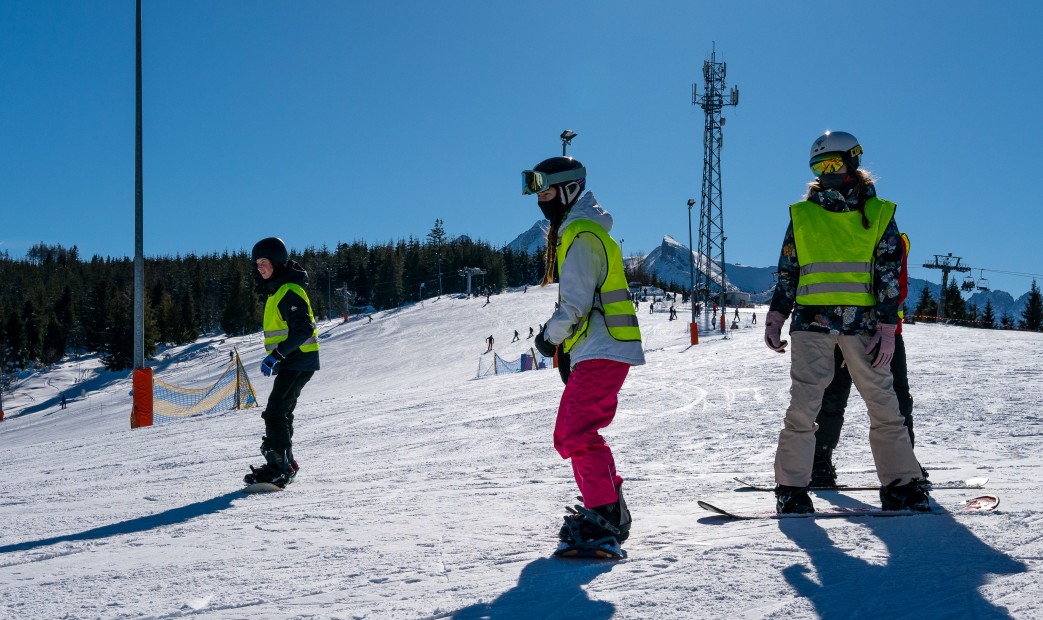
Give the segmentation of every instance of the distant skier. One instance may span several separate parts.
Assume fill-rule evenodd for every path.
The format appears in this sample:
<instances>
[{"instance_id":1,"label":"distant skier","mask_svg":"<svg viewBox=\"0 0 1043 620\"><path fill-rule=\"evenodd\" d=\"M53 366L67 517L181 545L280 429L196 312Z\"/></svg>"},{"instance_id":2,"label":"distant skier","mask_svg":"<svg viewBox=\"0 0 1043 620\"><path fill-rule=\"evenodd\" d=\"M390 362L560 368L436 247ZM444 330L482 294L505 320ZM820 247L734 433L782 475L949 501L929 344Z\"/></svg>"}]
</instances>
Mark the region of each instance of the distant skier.
<instances>
[{"instance_id":1,"label":"distant skier","mask_svg":"<svg viewBox=\"0 0 1043 620\"><path fill-rule=\"evenodd\" d=\"M559 280L559 301L555 311L533 342L546 358L558 353L559 370L566 385L561 398L554 431L554 446L562 458L569 459L584 502L566 517L559 533L561 554L619 556L619 545L628 537L632 520L621 490L623 479L617 474L611 450L598 431L611 423L616 413L618 393L631 367L645 362L636 312L628 296L628 288L620 246L609 234L613 220L590 192L584 194L586 171L579 160L556 156L523 173L523 194L536 194L541 211L549 221L542 287Z\"/></svg>"},{"instance_id":2,"label":"distant skier","mask_svg":"<svg viewBox=\"0 0 1043 620\"><path fill-rule=\"evenodd\" d=\"M486 339L487 346L487 350L486 353L492 351L493 349L494 340L493 335L489 335Z\"/></svg>"},{"instance_id":3,"label":"distant skier","mask_svg":"<svg viewBox=\"0 0 1043 620\"><path fill-rule=\"evenodd\" d=\"M532 338L534 335L534 330L530 325L529 330L528 338Z\"/></svg>"},{"instance_id":4,"label":"distant skier","mask_svg":"<svg viewBox=\"0 0 1043 620\"><path fill-rule=\"evenodd\" d=\"M824 392L834 375L834 348L841 348L851 378L866 402L871 421L869 439L881 485L880 496L883 510L930 511L928 494L920 480L922 473L900 413L890 370L898 319L898 282L902 257L902 241L894 218L895 204L877 198L872 176L859 168L862 148L853 135L843 132L828 132L813 142L809 164L817 179L810 184L805 200L790 206L791 221L784 238L778 266L779 276L765 324L766 346L783 354L788 342L781 339L782 324L792 312L791 399L779 438L775 461L777 511L782 514L815 512L807 491L814 461L816 420Z\"/></svg>"},{"instance_id":5,"label":"distant skier","mask_svg":"<svg viewBox=\"0 0 1043 620\"><path fill-rule=\"evenodd\" d=\"M514 335L512 341L511 340L512 343L520 340L520 336L518 331L514 329Z\"/></svg>"},{"instance_id":6,"label":"distant skier","mask_svg":"<svg viewBox=\"0 0 1043 620\"><path fill-rule=\"evenodd\" d=\"M262 418L266 424L260 450L267 462L261 467L251 467L252 472L244 477L244 483L269 482L281 487L292 482L300 469L292 453L294 411L301 391L319 368L319 347L317 329L311 305L304 288L308 282L308 274L298 263L290 259L284 242L275 236L260 240L253 248L252 255L266 295L263 323L266 355L261 365L261 372L266 376L276 375Z\"/></svg>"}]
</instances>

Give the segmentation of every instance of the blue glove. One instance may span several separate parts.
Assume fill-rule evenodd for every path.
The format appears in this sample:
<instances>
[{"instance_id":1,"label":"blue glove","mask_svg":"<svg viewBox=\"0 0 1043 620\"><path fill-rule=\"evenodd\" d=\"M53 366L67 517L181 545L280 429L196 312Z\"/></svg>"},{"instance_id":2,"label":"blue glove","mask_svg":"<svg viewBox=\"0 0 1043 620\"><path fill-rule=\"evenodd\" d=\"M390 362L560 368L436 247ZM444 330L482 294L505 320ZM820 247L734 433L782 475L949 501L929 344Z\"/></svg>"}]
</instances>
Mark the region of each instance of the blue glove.
<instances>
[{"instance_id":1,"label":"blue glove","mask_svg":"<svg viewBox=\"0 0 1043 620\"><path fill-rule=\"evenodd\" d=\"M261 368L262 374L267 377L273 374L278 363L282 361L283 357L276 349L262 361Z\"/></svg>"}]
</instances>

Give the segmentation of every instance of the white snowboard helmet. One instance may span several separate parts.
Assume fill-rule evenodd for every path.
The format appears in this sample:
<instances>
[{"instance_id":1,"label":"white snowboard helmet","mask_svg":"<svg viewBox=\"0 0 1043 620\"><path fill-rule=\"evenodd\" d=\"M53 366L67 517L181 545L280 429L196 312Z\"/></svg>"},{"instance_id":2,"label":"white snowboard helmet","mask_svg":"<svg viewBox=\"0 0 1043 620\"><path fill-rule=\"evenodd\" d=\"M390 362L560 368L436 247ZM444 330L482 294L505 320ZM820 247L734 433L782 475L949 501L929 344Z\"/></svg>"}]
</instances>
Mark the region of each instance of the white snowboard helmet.
<instances>
[{"instance_id":1,"label":"white snowboard helmet","mask_svg":"<svg viewBox=\"0 0 1043 620\"><path fill-rule=\"evenodd\" d=\"M863 150L856 137L849 133L838 131L834 132L826 131L823 135L816 139L811 146L809 162L818 156L828 153L840 153L851 170L857 169L860 164L860 157Z\"/></svg>"}]
</instances>

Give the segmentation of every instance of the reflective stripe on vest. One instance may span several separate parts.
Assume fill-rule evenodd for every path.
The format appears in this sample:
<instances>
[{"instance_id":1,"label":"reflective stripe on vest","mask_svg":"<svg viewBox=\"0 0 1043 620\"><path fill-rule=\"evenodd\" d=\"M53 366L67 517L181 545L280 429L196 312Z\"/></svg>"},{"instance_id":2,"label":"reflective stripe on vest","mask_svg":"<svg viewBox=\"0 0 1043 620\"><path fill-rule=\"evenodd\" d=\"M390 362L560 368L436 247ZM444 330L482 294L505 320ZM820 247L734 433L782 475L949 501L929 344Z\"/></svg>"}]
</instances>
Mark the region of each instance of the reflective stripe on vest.
<instances>
[{"instance_id":1,"label":"reflective stripe on vest","mask_svg":"<svg viewBox=\"0 0 1043 620\"><path fill-rule=\"evenodd\" d=\"M559 246L557 250L557 267L560 272L568 251L577 236L582 233L587 232L594 234L601 242L606 254L607 274L605 280L595 289L595 298L590 312L597 310L603 313L606 327L613 338L620 341L641 341L641 335L635 310L629 295L629 290L625 274L621 249L602 227L590 220L581 219L572 221L561 233ZM586 334L589 323L589 312L579 327L563 344L565 353L570 352L575 344Z\"/></svg>"},{"instance_id":2,"label":"reflective stripe on vest","mask_svg":"<svg viewBox=\"0 0 1043 620\"><path fill-rule=\"evenodd\" d=\"M873 293L874 263L876 248L895 212L894 203L871 197L865 204L865 215L870 223L870 229L862 227L862 215L859 211L832 212L813 202L805 201L790 206L797 257L801 264L796 300L798 304L823 306L840 305L870 307L877 304Z\"/></svg>"},{"instance_id":3,"label":"reflective stripe on vest","mask_svg":"<svg viewBox=\"0 0 1043 620\"><path fill-rule=\"evenodd\" d=\"M289 333L288 324L284 319L279 311L278 306L281 301L289 291L293 291L304 300L313 329L312 336L301 344L299 350L306 352L318 351L319 347L317 330L310 302L303 288L296 284L286 283L279 288L276 293L268 297L265 305L264 320L264 341L266 352L271 353L279 343L287 339Z\"/></svg>"}]
</instances>

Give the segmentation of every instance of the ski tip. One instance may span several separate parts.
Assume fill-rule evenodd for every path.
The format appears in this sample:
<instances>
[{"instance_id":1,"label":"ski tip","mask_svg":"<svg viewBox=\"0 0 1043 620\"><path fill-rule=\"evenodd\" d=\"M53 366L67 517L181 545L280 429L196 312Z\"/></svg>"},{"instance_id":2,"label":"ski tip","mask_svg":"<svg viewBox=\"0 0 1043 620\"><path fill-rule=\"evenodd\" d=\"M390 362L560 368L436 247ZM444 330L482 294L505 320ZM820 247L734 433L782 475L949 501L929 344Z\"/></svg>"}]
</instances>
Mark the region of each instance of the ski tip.
<instances>
[{"instance_id":1,"label":"ski tip","mask_svg":"<svg viewBox=\"0 0 1043 620\"><path fill-rule=\"evenodd\" d=\"M959 512L985 512L995 510L1000 505L1000 500L998 496L992 495L984 495L969 499L962 503L959 507Z\"/></svg>"},{"instance_id":2,"label":"ski tip","mask_svg":"<svg viewBox=\"0 0 1043 620\"><path fill-rule=\"evenodd\" d=\"M734 519L741 517L707 502L698 499L697 504L700 508L713 513L718 516Z\"/></svg>"}]
</instances>

